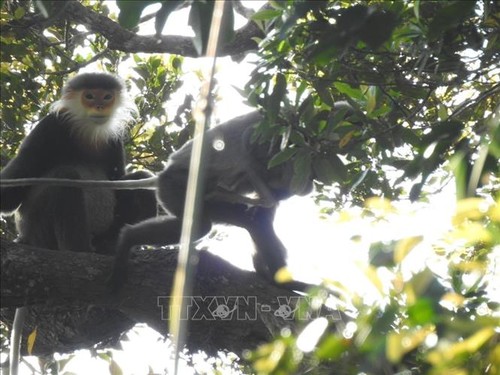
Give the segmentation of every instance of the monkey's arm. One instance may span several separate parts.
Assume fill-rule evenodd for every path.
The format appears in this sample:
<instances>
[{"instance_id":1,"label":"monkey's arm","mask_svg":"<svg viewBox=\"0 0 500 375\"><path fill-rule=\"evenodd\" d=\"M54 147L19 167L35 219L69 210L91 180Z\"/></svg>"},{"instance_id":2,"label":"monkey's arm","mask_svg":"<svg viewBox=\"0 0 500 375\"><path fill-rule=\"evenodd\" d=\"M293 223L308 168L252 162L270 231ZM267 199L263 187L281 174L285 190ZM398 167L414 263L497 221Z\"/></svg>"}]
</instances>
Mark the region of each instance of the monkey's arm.
<instances>
[{"instance_id":1,"label":"monkey's arm","mask_svg":"<svg viewBox=\"0 0 500 375\"><path fill-rule=\"evenodd\" d=\"M121 180L126 174L126 164L125 149L122 138L114 141L109 142L110 146L110 150L108 158L107 173L110 180Z\"/></svg>"},{"instance_id":2,"label":"monkey's arm","mask_svg":"<svg viewBox=\"0 0 500 375\"><path fill-rule=\"evenodd\" d=\"M213 192L209 194L209 197L213 196L230 203L239 203L270 208L276 206L279 202L279 201L267 183L259 174L257 168L257 164L250 161L244 169L243 176L238 179L232 184L228 186L221 185L219 184ZM256 194L258 198L252 198L246 195L246 192Z\"/></svg>"},{"instance_id":3,"label":"monkey's arm","mask_svg":"<svg viewBox=\"0 0 500 375\"><path fill-rule=\"evenodd\" d=\"M278 200L273 193L266 182L259 176L255 169L251 166L247 169L246 173L250 182L254 188L260 199L263 203L259 206L269 207L277 206Z\"/></svg>"},{"instance_id":4,"label":"monkey's arm","mask_svg":"<svg viewBox=\"0 0 500 375\"><path fill-rule=\"evenodd\" d=\"M242 171L231 181L219 181L210 188L205 196L206 200L210 200L223 201L229 203L239 203L251 206L272 207L276 206L279 202L268 185L259 174L255 163L248 161L248 165L244 167ZM257 197L250 197L255 194ZM251 158L251 154L247 157Z\"/></svg>"},{"instance_id":5,"label":"monkey's arm","mask_svg":"<svg viewBox=\"0 0 500 375\"><path fill-rule=\"evenodd\" d=\"M40 121L22 143L17 154L0 173L0 179L13 179L35 177L41 176L47 169L50 164L52 156L57 145L57 140L52 137L53 132L52 128L57 127L57 120L54 116L50 115ZM2 185L0 192L0 206L1 212L6 212L15 210L22 202L28 190L27 186L19 187L5 187Z\"/></svg>"}]
</instances>

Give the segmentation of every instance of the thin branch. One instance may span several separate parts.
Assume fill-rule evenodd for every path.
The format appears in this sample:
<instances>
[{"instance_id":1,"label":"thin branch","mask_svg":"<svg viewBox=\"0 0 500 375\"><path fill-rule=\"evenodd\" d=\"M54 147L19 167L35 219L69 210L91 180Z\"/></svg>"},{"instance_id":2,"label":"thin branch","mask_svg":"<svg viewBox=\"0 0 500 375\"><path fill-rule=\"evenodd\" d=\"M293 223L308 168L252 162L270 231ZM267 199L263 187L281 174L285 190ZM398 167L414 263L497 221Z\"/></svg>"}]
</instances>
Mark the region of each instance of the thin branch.
<instances>
[{"instance_id":1,"label":"thin branch","mask_svg":"<svg viewBox=\"0 0 500 375\"><path fill-rule=\"evenodd\" d=\"M49 75L64 76L68 74L79 70L84 67L89 65L94 62L99 60L104 56L110 51L108 47L106 49L100 52L95 55L90 59L84 62L73 65L73 67L63 71L57 71L53 72L49 71L45 71L43 74Z\"/></svg>"},{"instance_id":2,"label":"thin branch","mask_svg":"<svg viewBox=\"0 0 500 375\"><path fill-rule=\"evenodd\" d=\"M449 119L450 119L457 116L461 113L471 105L475 103L478 103L482 101L491 95L493 95L497 93L500 93L500 83L498 83L494 85L494 86L487 90L483 92L476 98L472 98L463 102L462 104L458 106L448 118Z\"/></svg>"}]
</instances>

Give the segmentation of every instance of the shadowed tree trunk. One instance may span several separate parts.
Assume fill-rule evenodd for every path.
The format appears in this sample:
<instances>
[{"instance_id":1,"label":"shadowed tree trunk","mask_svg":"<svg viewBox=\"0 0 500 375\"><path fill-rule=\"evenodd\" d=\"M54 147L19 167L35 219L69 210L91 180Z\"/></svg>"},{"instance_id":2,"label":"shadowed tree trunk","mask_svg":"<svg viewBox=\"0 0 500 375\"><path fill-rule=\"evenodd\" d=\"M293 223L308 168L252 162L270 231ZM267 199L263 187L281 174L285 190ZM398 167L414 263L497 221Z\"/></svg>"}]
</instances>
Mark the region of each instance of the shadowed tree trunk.
<instances>
[{"instance_id":1,"label":"shadowed tree trunk","mask_svg":"<svg viewBox=\"0 0 500 375\"><path fill-rule=\"evenodd\" d=\"M145 323L165 336L168 332L169 299L177 258L177 250L136 251L132 254L128 281L118 294L111 294L106 285L106 280L112 269L113 257L94 254L45 250L2 241L1 260L1 279L2 319L10 325L14 308L26 304L30 311L23 333L23 352L26 353L26 336L37 327L36 339L32 354L41 355L93 347L99 344L108 347L117 342L121 335L136 323ZM191 350L201 349L211 353L221 348L240 353L268 340L286 326L294 330L296 325L292 311L300 297L292 292L273 286L253 272L244 271L205 251L201 251L192 296L188 296L190 325L187 343Z\"/></svg>"}]
</instances>

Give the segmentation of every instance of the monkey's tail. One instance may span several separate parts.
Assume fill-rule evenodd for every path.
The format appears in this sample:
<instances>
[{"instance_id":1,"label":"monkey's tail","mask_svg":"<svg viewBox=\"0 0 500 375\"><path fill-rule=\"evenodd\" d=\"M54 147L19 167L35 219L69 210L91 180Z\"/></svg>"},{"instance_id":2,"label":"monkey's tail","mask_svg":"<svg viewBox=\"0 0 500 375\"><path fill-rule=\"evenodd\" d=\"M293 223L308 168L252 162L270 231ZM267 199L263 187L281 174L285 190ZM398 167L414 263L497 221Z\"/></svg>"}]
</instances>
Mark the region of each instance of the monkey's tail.
<instances>
[{"instance_id":1,"label":"monkey's tail","mask_svg":"<svg viewBox=\"0 0 500 375\"><path fill-rule=\"evenodd\" d=\"M116 180L112 181L108 180L79 180L59 178L31 178L9 179L0 179L0 187L5 188L9 187L30 186L38 186L42 185L47 186L58 186L82 188L103 188L121 190L148 189L156 190L158 178L155 176L137 180Z\"/></svg>"}]
</instances>

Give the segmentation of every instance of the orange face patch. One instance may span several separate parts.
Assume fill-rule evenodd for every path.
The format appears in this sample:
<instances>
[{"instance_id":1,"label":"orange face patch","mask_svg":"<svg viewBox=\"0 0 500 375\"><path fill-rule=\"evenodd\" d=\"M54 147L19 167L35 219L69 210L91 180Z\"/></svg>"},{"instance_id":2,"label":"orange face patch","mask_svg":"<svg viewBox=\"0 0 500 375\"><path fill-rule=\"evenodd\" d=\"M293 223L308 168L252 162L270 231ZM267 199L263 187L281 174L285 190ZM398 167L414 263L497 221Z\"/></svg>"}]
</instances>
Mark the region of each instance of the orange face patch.
<instances>
[{"instance_id":1,"label":"orange face patch","mask_svg":"<svg viewBox=\"0 0 500 375\"><path fill-rule=\"evenodd\" d=\"M115 92L111 90L99 89L86 89L81 92L81 103L86 110L90 117L108 117L110 116L116 99Z\"/></svg>"}]
</instances>

